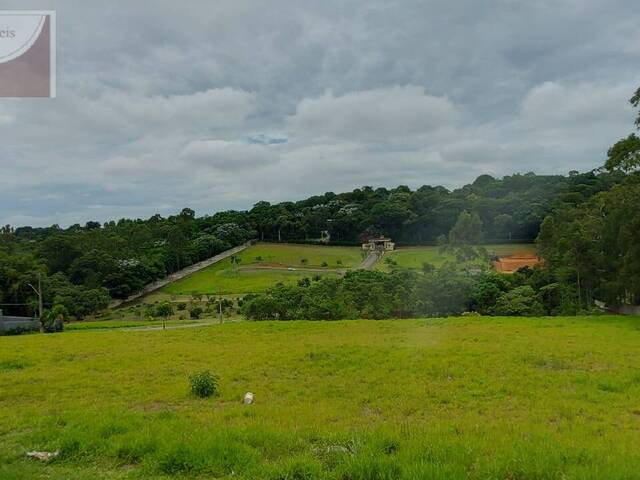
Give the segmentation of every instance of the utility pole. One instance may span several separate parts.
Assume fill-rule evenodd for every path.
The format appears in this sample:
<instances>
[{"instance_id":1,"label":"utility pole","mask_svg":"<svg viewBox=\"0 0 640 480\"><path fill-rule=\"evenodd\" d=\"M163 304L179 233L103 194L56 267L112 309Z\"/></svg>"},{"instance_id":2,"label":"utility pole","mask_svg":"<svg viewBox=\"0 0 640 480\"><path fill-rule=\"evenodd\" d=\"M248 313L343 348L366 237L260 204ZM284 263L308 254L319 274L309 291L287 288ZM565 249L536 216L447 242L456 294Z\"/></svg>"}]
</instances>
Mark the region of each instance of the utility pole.
<instances>
[{"instance_id":1,"label":"utility pole","mask_svg":"<svg viewBox=\"0 0 640 480\"><path fill-rule=\"evenodd\" d=\"M38 286L37 290L31 283L27 283L28 286L33 289L38 296L38 309L40 324L40 329L42 334L43 328L42 322L43 316L43 300L42 289L41 276L41 272L38 272Z\"/></svg>"},{"instance_id":2,"label":"utility pole","mask_svg":"<svg viewBox=\"0 0 640 480\"><path fill-rule=\"evenodd\" d=\"M39 316L42 321L43 311L43 300L42 289L41 274L42 273L38 272L38 287L39 307Z\"/></svg>"},{"instance_id":3,"label":"utility pole","mask_svg":"<svg viewBox=\"0 0 640 480\"><path fill-rule=\"evenodd\" d=\"M220 297L219 300L219 323L222 324L223 322L222 302L222 297Z\"/></svg>"}]
</instances>

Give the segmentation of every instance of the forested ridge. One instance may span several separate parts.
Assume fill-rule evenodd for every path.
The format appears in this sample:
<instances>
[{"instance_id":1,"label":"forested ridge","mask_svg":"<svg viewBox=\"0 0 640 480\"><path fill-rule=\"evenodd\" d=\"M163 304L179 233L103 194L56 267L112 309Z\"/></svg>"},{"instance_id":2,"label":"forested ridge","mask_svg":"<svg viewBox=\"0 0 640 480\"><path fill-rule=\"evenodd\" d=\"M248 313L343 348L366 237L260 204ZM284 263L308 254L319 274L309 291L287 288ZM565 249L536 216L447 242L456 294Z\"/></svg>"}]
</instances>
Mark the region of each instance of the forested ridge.
<instances>
[{"instance_id":1,"label":"forested ridge","mask_svg":"<svg viewBox=\"0 0 640 480\"><path fill-rule=\"evenodd\" d=\"M531 286L538 301L544 296L552 299L546 307L546 313L570 312L589 307L594 299L602 299L613 304L640 301L640 215L637 207L640 203L640 141L634 133L612 146L603 168L583 173L573 171L566 175L515 174L499 178L483 175L461 189L449 190L441 186L424 186L414 190L402 185L393 189L365 187L338 194L330 192L299 201L274 204L259 202L247 211L227 211L199 217L189 207L166 219L157 214L148 219L123 219L104 223L94 222L62 228L56 225L45 228L4 226L0 231L0 303L6 311L33 313L37 299L31 285L41 276L46 304L60 303L77 319L105 307L111 298L124 298L138 291L147 283L251 239L286 242L318 241L323 231L330 233L330 244L353 244L376 235L390 235L400 246L451 242L451 230L466 215L475 220L476 240L497 242L538 240L545 265L532 281L515 287ZM639 106L640 90L630 99L633 106ZM468 303L455 309L473 307Z\"/></svg>"},{"instance_id":2,"label":"forested ridge","mask_svg":"<svg viewBox=\"0 0 640 480\"><path fill-rule=\"evenodd\" d=\"M401 244L432 244L440 237L448 234L462 211L475 212L481 219L485 238L500 241L518 240L534 241L544 218L558 202L579 203L620 181L620 175L591 172L566 176L513 175L497 179L484 174L471 184L451 192L443 187L424 186L414 191L404 186L391 189L365 187L341 194L328 193L297 202L270 203L261 201L248 211L230 211L197 217L193 211L185 207L178 215L163 218L159 214L145 220L122 219L101 224L94 222L62 228L56 225L44 228L4 226L0 235L0 303L32 303L31 312L35 305L34 291L26 284L35 282L37 271L43 276L46 303L52 303L57 296L78 317L105 307L110 298L124 298L141 289L145 284L253 238L269 241L314 241L324 229L331 234L331 243L355 244L364 238L381 234L388 235ZM22 310L8 305L4 311Z\"/></svg>"}]
</instances>

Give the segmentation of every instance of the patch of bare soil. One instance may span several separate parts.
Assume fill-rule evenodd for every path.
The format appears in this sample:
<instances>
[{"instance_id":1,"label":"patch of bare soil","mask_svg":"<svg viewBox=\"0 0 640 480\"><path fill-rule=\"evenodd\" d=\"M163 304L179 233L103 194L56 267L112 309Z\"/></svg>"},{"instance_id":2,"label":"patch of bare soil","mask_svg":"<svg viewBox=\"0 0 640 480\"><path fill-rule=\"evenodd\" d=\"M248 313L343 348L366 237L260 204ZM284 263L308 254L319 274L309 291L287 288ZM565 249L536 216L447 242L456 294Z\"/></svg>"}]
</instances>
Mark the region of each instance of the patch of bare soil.
<instances>
[{"instance_id":1,"label":"patch of bare soil","mask_svg":"<svg viewBox=\"0 0 640 480\"><path fill-rule=\"evenodd\" d=\"M540 259L537 255L529 253L524 253L522 254L518 254L502 257L500 257L497 261L493 262L494 267L498 272L505 273L514 273L519 269L525 267L532 267L540 263Z\"/></svg>"}]
</instances>

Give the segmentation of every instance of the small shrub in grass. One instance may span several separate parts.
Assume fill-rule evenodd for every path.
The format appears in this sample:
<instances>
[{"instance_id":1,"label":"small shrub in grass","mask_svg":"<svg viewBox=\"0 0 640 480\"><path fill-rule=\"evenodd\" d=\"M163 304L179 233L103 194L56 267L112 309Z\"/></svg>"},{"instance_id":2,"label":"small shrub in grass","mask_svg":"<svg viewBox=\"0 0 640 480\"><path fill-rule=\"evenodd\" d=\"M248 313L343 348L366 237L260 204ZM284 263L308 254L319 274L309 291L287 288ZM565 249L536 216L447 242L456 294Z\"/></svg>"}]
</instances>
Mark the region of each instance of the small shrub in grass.
<instances>
[{"instance_id":1,"label":"small shrub in grass","mask_svg":"<svg viewBox=\"0 0 640 480\"><path fill-rule=\"evenodd\" d=\"M199 319L203 312L203 310L201 307L197 306L193 307L192 307L189 313L190 313L190 317L193 319Z\"/></svg>"},{"instance_id":2,"label":"small shrub in grass","mask_svg":"<svg viewBox=\"0 0 640 480\"><path fill-rule=\"evenodd\" d=\"M181 302L177 304L177 309L178 311L182 311L186 310L187 306L188 305L184 302Z\"/></svg>"},{"instance_id":3,"label":"small shrub in grass","mask_svg":"<svg viewBox=\"0 0 640 480\"><path fill-rule=\"evenodd\" d=\"M164 301L156 305L154 315L163 318L167 318L173 315L173 306L170 302Z\"/></svg>"},{"instance_id":4,"label":"small shrub in grass","mask_svg":"<svg viewBox=\"0 0 640 480\"><path fill-rule=\"evenodd\" d=\"M368 454L357 456L341 465L338 469L339 471L339 478L358 480L366 480L370 479L383 480L394 480L402 477L402 472L397 459L387 456L383 457Z\"/></svg>"},{"instance_id":5,"label":"small shrub in grass","mask_svg":"<svg viewBox=\"0 0 640 480\"><path fill-rule=\"evenodd\" d=\"M200 398L207 398L213 396L218 396L219 377L207 371L203 371L191 375L189 378L191 390L192 394Z\"/></svg>"},{"instance_id":6,"label":"small shrub in grass","mask_svg":"<svg viewBox=\"0 0 640 480\"><path fill-rule=\"evenodd\" d=\"M281 463L274 466L273 470L266 475L265 478L276 480L312 480L322 478L322 465L316 460L309 456L296 456L286 459Z\"/></svg>"},{"instance_id":7,"label":"small shrub in grass","mask_svg":"<svg viewBox=\"0 0 640 480\"><path fill-rule=\"evenodd\" d=\"M9 360L6 360L0 361L0 371L3 370L20 370L24 369L27 365L27 363L21 360L7 359Z\"/></svg>"}]
</instances>

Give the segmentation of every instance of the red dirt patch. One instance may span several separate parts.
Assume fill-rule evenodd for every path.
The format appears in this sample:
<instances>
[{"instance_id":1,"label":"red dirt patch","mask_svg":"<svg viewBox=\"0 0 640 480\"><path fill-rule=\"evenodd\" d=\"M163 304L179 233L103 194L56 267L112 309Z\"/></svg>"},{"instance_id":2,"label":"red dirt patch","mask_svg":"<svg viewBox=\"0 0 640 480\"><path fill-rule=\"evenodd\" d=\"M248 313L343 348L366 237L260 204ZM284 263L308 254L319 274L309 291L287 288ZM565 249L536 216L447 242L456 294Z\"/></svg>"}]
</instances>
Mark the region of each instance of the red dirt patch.
<instances>
[{"instance_id":1,"label":"red dirt patch","mask_svg":"<svg viewBox=\"0 0 640 480\"><path fill-rule=\"evenodd\" d=\"M493 262L494 267L498 272L505 273L514 273L519 269L525 267L532 267L540 263L540 259L537 255L528 253L500 257L498 260Z\"/></svg>"}]
</instances>

